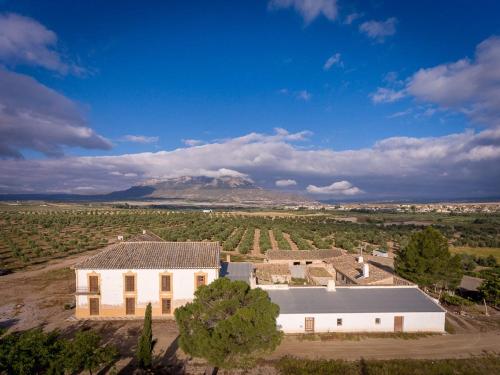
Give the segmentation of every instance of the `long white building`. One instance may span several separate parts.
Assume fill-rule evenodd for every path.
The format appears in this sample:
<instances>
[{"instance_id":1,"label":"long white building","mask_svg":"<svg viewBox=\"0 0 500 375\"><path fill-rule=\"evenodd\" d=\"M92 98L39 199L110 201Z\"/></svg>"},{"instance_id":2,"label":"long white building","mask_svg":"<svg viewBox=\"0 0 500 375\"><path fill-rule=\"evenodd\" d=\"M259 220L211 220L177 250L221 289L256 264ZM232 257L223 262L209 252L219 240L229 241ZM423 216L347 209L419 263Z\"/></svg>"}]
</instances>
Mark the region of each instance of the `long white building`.
<instances>
[{"instance_id":1,"label":"long white building","mask_svg":"<svg viewBox=\"0 0 500 375\"><path fill-rule=\"evenodd\" d=\"M147 304L152 303L153 317L171 317L175 309L194 299L194 291L199 287L210 283L219 277L220 257L220 245L215 242L123 242L110 246L105 250L75 266L76 278L76 318L143 318Z\"/></svg>"},{"instance_id":2,"label":"long white building","mask_svg":"<svg viewBox=\"0 0 500 375\"><path fill-rule=\"evenodd\" d=\"M331 285L327 287L295 287L267 290L272 301L280 306L280 314L277 320L278 327L286 333L331 332L444 332L445 326L445 310L416 286L349 286L335 287Z\"/></svg>"}]
</instances>

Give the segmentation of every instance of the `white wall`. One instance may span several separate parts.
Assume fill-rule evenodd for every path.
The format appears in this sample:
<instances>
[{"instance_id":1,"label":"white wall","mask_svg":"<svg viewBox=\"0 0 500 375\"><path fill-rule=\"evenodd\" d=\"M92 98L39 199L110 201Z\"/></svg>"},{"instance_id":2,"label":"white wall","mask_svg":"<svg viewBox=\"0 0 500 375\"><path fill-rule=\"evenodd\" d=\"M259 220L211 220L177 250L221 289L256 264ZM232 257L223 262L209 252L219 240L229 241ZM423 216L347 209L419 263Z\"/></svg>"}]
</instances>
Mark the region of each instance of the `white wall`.
<instances>
[{"instance_id":1,"label":"white wall","mask_svg":"<svg viewBox=\"0 0 500 375\"><path fill-rule=\"evenodd\" d=\"M280 314L277 319L277 323L285 333L305 333L304 325L306 317L313 317L315 321L314 332L394 332L394 316L404 316L404 323L403 330L406 332L444 332L445 318L445 312L435 312L433 313L371 313L349 314ZM342 326L337 326L337 319L342 318ZM381 318L380 324L375 324L375 318Z\"/></svg>"},{"instance_id":2,"label":"white wall","mask_svg":"<svg viewBox=\"0 0 500 375\"><path fill-rule=\"evenodd\" d=\"M137 274L137 305L145 305L150 302L155 303L159 303L160 285L160 273L168 272L172 274L173 305L176 306L176 301L192 300L194 298L195 284L195 273L199 272L203 272L207 274L207 285L218 278L219 269L155 269L105 270L90 270L78 269L76 272L76 289L88 287L88 274L95 272L100 275L100 289L101 305L116 306L124 305L124 274L130 272ZM77 304L80 306L87 304L87 296L83 295L77 295Z\"/></svg>"}]
</instances>

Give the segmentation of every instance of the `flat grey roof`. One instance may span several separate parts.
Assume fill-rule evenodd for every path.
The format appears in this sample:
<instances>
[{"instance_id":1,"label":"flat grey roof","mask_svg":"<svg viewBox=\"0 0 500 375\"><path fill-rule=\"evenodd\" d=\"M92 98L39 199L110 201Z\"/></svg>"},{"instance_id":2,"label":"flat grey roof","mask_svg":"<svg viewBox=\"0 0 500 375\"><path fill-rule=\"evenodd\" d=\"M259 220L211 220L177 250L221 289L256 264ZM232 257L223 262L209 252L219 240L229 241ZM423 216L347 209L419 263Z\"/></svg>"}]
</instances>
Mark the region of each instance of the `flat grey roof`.
<instances>
[{"instance_id":1,"label":"flat grey roof","mask_svg":"<svg viewBox=\"0 0 500 375\"><path fill-rule=\"evenodd\" d=\"M347 288L338 288L333 292L329 292L324 288L291 288L287 290L267 290L272 301L280 306L280 314L321 313L380 313L429 312L443 312L443 309L427 297L417 288L370 288L351 287Z\"/></svg>"},{"instance_id":2,"label":"flat grey roof","mask_svg":"<svg viewBox=\"0 0 500 375\"><path fill-rule=\"evenodd\" d=\"M244 262L222 262L220 273L220 277L226 277L233 281L237 280L244 281L248 283L252 270L252 264Z\"/></svg>"}]
</instances>

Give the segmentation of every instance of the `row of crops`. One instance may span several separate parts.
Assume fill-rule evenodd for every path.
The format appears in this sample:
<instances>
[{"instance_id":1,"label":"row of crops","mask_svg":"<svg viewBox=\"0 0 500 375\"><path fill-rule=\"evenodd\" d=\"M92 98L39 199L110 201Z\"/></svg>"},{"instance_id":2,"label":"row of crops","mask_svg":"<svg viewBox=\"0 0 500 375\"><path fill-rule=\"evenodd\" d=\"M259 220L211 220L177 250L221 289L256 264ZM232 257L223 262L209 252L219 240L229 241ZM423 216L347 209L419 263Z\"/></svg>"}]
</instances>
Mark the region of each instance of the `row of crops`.
<instances>
[{"instance_id":1,"label":"row of crops","mask_svg":"<svg viewBox=\"0 0 500 375\"><path fill-rule=\"evenodd\" d=\"M388 240L404 246L409 235L417 227L410 225L397 225L385 226L379 223L365 222L361 224L337 220L331 215L281 217L245 216L228 213L175 212L162 210L95 209L97 210L35 211L10 211L0 212L0 268L19 268L53 259L102 247L115 240L119 234L129 237L145 229L151 230L168 241L202 241L206 240L219 241L225 251L238 251L244 255L256 251L264 252L270 248L307 250L317 248L341 247L353 252L362 244L370 243L374 246L386 246ZM450 225L437 223L439 228L450 240L460 244L467 244L469 239L462 234L467 233L473 243L500 246L500 227L497 222L497 217L476 222L472 221Z\"/></svg>"}]
</instances>

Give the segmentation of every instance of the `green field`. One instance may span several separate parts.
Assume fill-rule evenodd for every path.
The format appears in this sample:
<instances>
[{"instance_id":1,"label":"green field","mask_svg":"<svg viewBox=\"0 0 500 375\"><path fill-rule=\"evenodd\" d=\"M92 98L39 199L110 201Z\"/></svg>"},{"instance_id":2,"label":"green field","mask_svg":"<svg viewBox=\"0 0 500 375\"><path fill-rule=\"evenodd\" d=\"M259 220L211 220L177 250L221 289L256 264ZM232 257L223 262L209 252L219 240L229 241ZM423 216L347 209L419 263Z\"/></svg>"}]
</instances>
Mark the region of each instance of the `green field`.
<instances>
[{"instance_id":1,"label":"green field","mask_svg":"<svg viewBox=\"0 0 500 375\"><path fill-rule=\"evenodd\" d=\"M196 210L177 211L149 208L119 208L103 205L82 205L62 204L56 205L26 204L21 206L2 204L0 208L0 268L13 270L59 258L103 247L116 241L119 234L129 238L145 229L154 232L167 241L219 241L226 252L238 251L242 256L263 254L272 247L289 250L293 247L302 250L337 247L358 253L361 246L369 249L387 246L392 243L397 245L395 249L406 246L410 234L423 228L413 223L429 221L447 237L456 248L463 246L480 249L476 255L489 255L493 248L500 249L500 214L454 215L451 221L449 215L423 214L420 221L418 215L391 215L327 212L308 214L301 212L297 215L284 211L254 211L248 212L216 211L207 214ZM394 219L411 219L412 224L383 225L387 222L394 223ZM338 218L356 216L359 222L342 221Z\"/></svg>"},{"instance_id":2,"label":"green field","mask_svg":"<svg viewBox=\"0 0 500 375\"><path fill-rule=\"evenodd\" d=\"M474 256L486 257L492 254L496 258L498 263L500 263L500 247L492 248L494 247L470 247L464 246L466 247L450 247L450 252L454 254L468 254Z\"/></svg>"}]
</instances>

